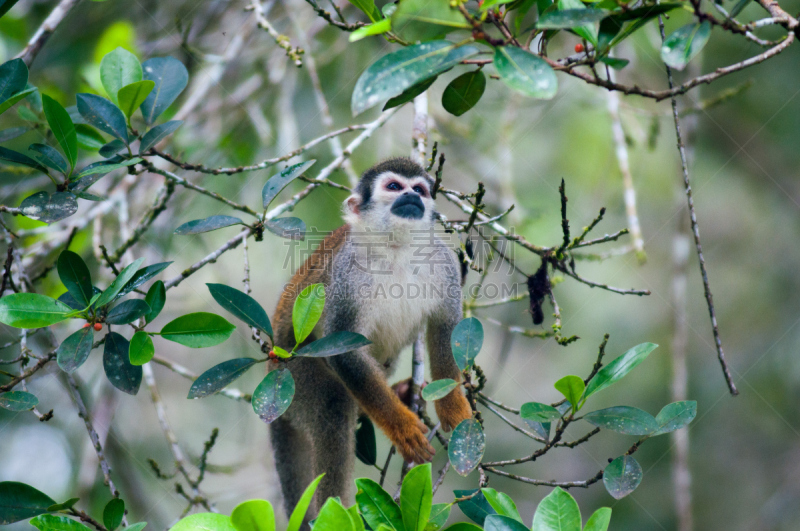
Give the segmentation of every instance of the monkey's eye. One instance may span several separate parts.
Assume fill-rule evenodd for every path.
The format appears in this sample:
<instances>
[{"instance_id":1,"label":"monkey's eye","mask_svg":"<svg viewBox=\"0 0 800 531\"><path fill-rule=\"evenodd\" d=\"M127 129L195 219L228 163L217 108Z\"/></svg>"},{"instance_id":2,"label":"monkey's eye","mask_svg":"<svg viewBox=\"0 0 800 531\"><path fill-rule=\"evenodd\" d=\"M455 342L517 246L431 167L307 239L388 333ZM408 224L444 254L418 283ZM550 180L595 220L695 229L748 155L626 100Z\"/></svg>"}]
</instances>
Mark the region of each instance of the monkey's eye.
<instances>
[{"instance_id":1,"label":"monkey's eye","mask_svg":"<svg viewBox=\"0 0 800 531\"><path fill-rule=\"evenodd\" d=\"M423 186L417 185L413 187L413 191L420 195L424 197L426 194L426 190Z\"/></svg>"},{"instance_id":2,"label":"monkey's eye","mask_svg":"<svg viewBox=\"0 0 800 531\"><path fill-rule=\"evenodd\" d=\"M395 181L391 181L386 187L387 190L398 191L402 189L402 186L398 183Z\"/></svg>"}]
</instances>

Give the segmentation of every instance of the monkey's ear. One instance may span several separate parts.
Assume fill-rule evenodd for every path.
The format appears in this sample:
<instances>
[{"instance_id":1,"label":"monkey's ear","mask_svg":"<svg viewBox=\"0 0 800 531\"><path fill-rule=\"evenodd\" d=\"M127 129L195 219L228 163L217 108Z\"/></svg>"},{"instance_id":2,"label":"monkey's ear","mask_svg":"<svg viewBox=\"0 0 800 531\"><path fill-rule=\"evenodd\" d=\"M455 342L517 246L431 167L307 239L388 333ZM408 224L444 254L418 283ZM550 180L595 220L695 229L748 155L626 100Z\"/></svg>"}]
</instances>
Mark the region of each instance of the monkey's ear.
<instances>
[{"instance_id":1,"label":"monkey's ear","mask_svg":"<svg viewBox=\"0 0 800 531\"><path fill-rule=\"evenodd\" d=\"M359 194L353 194L344 201L343 208L344 217L346 222L352 225L354 223L360 218L361 210L360 208L362 200Z\"/></svg>"}]
</instances>

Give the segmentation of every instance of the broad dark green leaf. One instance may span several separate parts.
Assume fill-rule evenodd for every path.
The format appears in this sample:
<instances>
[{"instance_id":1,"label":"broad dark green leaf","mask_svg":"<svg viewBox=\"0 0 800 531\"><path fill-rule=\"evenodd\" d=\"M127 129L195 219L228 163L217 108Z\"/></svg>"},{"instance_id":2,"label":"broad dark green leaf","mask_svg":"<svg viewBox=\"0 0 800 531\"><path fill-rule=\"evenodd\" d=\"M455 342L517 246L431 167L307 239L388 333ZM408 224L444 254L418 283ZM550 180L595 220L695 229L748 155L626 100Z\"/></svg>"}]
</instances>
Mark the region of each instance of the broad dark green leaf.
<instances>
[{"instance_id":1,"label":"broad dark green leaf","mask_svg":"<svg viewBox=\"0 0 800 531\"><path fill-rule=\"evenodd\" d=\"M444 531L482 531L482 528L470 523L460 522L447 527Z\"/></svg>"},{"instance_id":2,"label":"broad dark green leaf","mask_svg":"<svg viewBox=\"0 0 800 531\"><path fill-rule=\"evenodd\" d=\"M409 46L390 53L379 59L365 70L359 78L354 89L351 100L352 113L356 115L381 102L398 95L414 85L437 75L451 68L463 60L480 52L475 46L465 46L459 47L447 41L440 40Z\"/></svg>"},{"instance_id":3,"label":"broad dark green leaf","mask_svg":"<svg viewBox=\"0 0 800 531\"><path fill-rule=\"evenodd\" d=\"M471 366L481 349L483 343L484 333L482 325L477 318L471 317L463 320L456 325L451 334L451 349L457 365L461 371Z\"/></svg>"},{"instance_id":4,"label":"broad dark green leaf","mask_svg":"<svg viewBox=\"0 0 800 531\"><path fill-rule=\"evenodd\" d=\"M201 398L215 394L241 376L255 364L259 361L251 358L236 358L221 363L202 373L193 383L188 394L187 398L192 399Z\"/></svg>"},{"instance_id":5,"label":"broad dark green leaf","mask_svg":"<svg viewBox=\"0 0 800 531\"><path fill-rule=\"evenodd\" d=\"M350 0L350 4L351 3L367 15L371 22L376 22L381 20L381 15L375 4L374 0Z\"/></svg>"},{"instance_id":6,"label":"broad dark green leaf","mask_svg":"<svg viewBox=\"0 0 800 531\"><path fill-rule=\"evenodd\" d=\"M607 507L601 507L594 512L589 519L584 527L584 531L607 531L609 526L612 512L612 509Z\"/></svg>"},{"instance_id":7,"label":"broad dark green leaf","mask_svg":"<svg viewBox=\"0 0 800 531\"><path fill-rule=\"evenodd\" d=\"M18 102L27 97L35 93L37 88L32 87L28 89L18 93L12 96L8 99L0 103L0 114L2 114L9 109Z\"/></svg>"},{"instance_id":8,"label":"broad dark green leaf","mask_svg":"<svg viewBox=\"0 0 800 531\"><path fill-rule=\"evenodd\" d=\"M38 170L44 173L48 173L47 169L37 161L21 153L2 147L0 147L0 160L4 160L6 161L24 165Z\"/></svg>"},{"instance_id":9,"label":"broad dark green leaf","mask_svg":"<svg viewBox=\"0 0 800 531\"><path fill-rule=\"evenodd\" d=\"M137 331L132 337L129 346L129 350L128 354L130 363L135 366L139 366L143 365L151 360L155 353L154 345L151 337L145 331Z\"/></svg>"},{"instance_id":10,"label":"broad dark green leaf","mask_svg":"<svg viewBox=\"0 0 800 531\"><path fill-rule=\"evenodd\" d=\"M76 98L78 110L87 123L121 140L126 144L129 144L126 118L122 111L111 102L99 96L91 94L78 94Z\"/></svg>"},{"instance_id":11,"label":"broad dark green leaf","mask_svg":"<svg viewBox=\"0 0 800 531\"><path fill-rule=\"evenodd\" d=\"M428 523L425 528L425 531L437 531L444 526L449 518L452 506L450 503L442 503L440 504L434 504L431 509L431 512Z\"/></svg>"},{"instance_id":12,"label":"broad dark green leaf","mask_svg":"<svg viewBox=\"0 0 800 531\"><path fill-rule=\"evenodd\" d=\"M416 84L405 90L400 94L388 100L382 110L387 110L404 104L411 101L424 92L438 79L438 76L434 76Z\"/></svg>"},{"instance_id":13,"label":"broad dark green leaf","mask_svg":"<svg viewBox=\"0 0 800 531\"><path fill-rule=\"evenodd\" d=\"M597 46L598 28L598 24L591 22L576 26L571 26L571 30L580 37ZM590 9L580 0L558 0L557 4L558 8L558 11L584 11ZM543 13L545 16L547 13Z\"/></svg>"},{"instance_id":14,"label":"broad dark green leaf","mask_svg":"<svg viewBox=\"0 0 800 531\"><path fill-rule=\"evenodd\" d=\"M170 261L153 264L139 269L123 287L117 296L117 298L124 296L156 276L174 262Z\"/></svg>"},{"instance_id":15,"label":"broad dark green leaf","mask_svg":"<svg viewBox=\"0 0 800 531\"><path fill-rule=\"evenodd\" d=\"M82 310L86 308L86 304L78 301L68 292L65 292L57 299L62 302L74 310ZM97 287L93 287L93 296L102 293ZM92 304L92 308L96 305Z\"/></svg>"},{"instance_id":16,"label":"broad dark green leaf","mask_svg":"<svg viewBox=\"0 0 800 531\"><path fill-rule=\"evenodd\" d=\"M485 90L486 84L486 78L481 70L475 70L461 75L450 82L443 92L442 99L442 105L446 111L456 116L460 116L476 105L481 98Z\"/></svg>"},{"instance_id":17,"label":"broad dark green leaf","mask_svg":"<svg viewBox=\"0 0 800 531\"><path fill-rule=\"evenodd\" d=\"M150 308L145 301L138 299L131 299L122 302L110 310L106 318L106 323L118 325L131 323L149 313Z\"/></svg>"},{"instance_id":18,"label":"broad dark green leaf","mask_svg":"<svg viewBox=\"0 0 800 531\"><path fill-rule=\"evenodd\" d=\"M141 106L142 114L148 124L152 124L177 98L187 85L188 81L188 72L182 62L172 57L150 58L142 64L144 79L155 81L155 87L145 100Z\"/></svg>"},{"instance_id":19,"label":"broad dark green leaf","mask_svg":"<svg viewBox=\"0 0 800 531\"><path fill-rule=\"evenodd\" d=\"M127 339L115 332L108 332L104 345L103 365L106 376L113 386L126 393L133 395L137 395L142 379L142 367L131 365L129 357L129 343Z\"/></svg>"},{"instance_id":20,"label":"broad dark green leaf","mask_svg":"<svg viewBox=\"0 0 800 531\"><path fill-rule=\"evenodd\" d=\"M179 127L184 123L180 120L172 120L156 126L151 129L144 134L141 139L139 151L140 153L144 153L154 147L160 142L175 131Z\"/></svg>"},{"instance_id":21,"label":"broad dark green leaf","mask_svg":"<svg viewBox=\"0 0 800 531\"><path fill-rule=\"evenodd\" d=\"M58 503L52 506L48 507L48 512L55 512L67 510L73 507L81 499L76 497L77 498L70 498L64 502Z\"/></svg>"},{"instance_id":22,"label":"broad dark green leaf","mask_svg":"<svg viewBox=\"0 0 800 531\"><path fill-rule=\"evenodd\" d=\"M53 298L34 293L13 293L0 298L0 322L13 327L29 329L46 327L64 320L74 310L65 304Z\"/></svg>"},{"instance_id":23,"label":"broad dark green leaf","mask_svg":"<svg viewBox=\"0 0 800 531\"><path fill-rule=\"evenodd\" d=\"M424 531L431 511L432 501L431 463L416 466L409 471L403 480L401 488L400 507L405 531Z\"/></svg>"},{"instance_id":24,"label":"broad dark green leaf","mask_svg":"<svg viewBox=\"0 0 800 531\"><path fill-rule=\"evenodd\" d=\"M538 506L534 516L532 529L535 531L581 531L581 519L580 510L577 503L571 495L557 486L551 493L542 500Z\"/></svg>"},{"instance_id":25,"label":"broad dark green leaf","mask_svg":"<svg viewBox=\"0 0 800 531\"><path fill-rule=\"evenodd\" d=\"M583 417L586 421L595 426L628 435L647 435L653 433L659 428L655 418L650 414L638 408L627 406L616 406L587 413Z\"/></svg>"},{"instance_id":26,"label":"broad dark green leaf","mask_svg":"<svg viewBox=\"0 0 800 531\"><path fill-rule=\"evenodd\" d=\"M528 531L527 527L518 521L510 517L501 515L489 515L484 522L484 531Z\"/></svg>"},{"instance_id":27,"label":"broad dark green leaf","mask_svg":"<svg viewBox=\"0 0 800 531\"><path fill-rule=\"evenodd\" d=\"M146 322L149 323L153 321L160 313L164 306L166 301L166 290L163 281L157 280L149 289L145 297L145 301L150 306L151 310L145 317Z\"/></svg>"},{"instance_id":28,"label":"broad dark green leaf","mask_svg":"<svg viewBox=\"0 0 800 531\"><path fill-rule=\"evenodd\" d=\"M600 28L600 32L598 40L600 49L603 50L607 47L613 47L637 31L650 21L659 15L678 8L682 8L683 4L675 2L669 3L665 2L657 5L649 5L616 13L608 17L601 22ZM622 28L626 21L633 21L623 29Z\"/></svg>"},{"instance_id":29,"label":"broad dark green leaf","mask_svg":"<svg viewBox=\"0 0 800 531\"><path fill-rule=\"evenodd\" d=\"M257 328L272 338L273 334L272 328L266 312L260 304L249 295L237 289L226 285L209 283L207 286L212 296L221 306L246 323L248 326Z\"/></svg>"},{"instance_id":30,"label":"broad dark green leaf","mask_svg":"<svg viewBox=\"0 0 800 531\"><path fill-rule=\"evenodd\" d=\"M616 499L620 499L632 493L638 486L641 483L643 474L642 469L638 462L631 456L624 455L617 458L613 461L605 468L603 476L603 482L609 494Z\"/></svg>"},{"instance_id":31,"label":"broad dark green leaf","mask_svg":"<svg viewBox=\"0 0 800 531\"><path fill-rule=\"evenodd\" d=\"M520 415L523 419L535 422L544 423L558 419L561 415L557 409L549 405L536 402L530 402L522 405L520 411Z\"/></svg>"},{"instance_id":32,"label":"broad dark green leaf","mask_svg":"<svg viewBox=\"0 0 800 531\"><path fill-rule=\"evenodd\" d=\"M237 531L229 516L217 513L196 513L183 518L176 524L169 529L169 531Z\"/></svg>"},{"instance_id":33,"label":"broad dark green leaf","mask_svg":"<svg viewBox=\"0 0 800 531\"><path fill-rule=\"evenodd\" d=\"M78 369L86 360L90 354L93 346L94 338L93 330L91 325L84 327L68 336L59 346L57 350L57 362L60 368L67 373L71 373Z\"/></svg>"},{"instance_id":34,"label":"broad dark green leaf","mask_svg":"<svg viewBox=\"0 0 800 531\"><path fill-rule=\"evenodd\" d=\"M279 417L287 410L291 403L295 393L295 383L290 371L286 367L271 371L256 388L252 397L252 405L255 412L264 422L271 423Z\"/></svg>"},{"instance_id":35,"label":"broad dark green leaf","mask_svg":"<svg viewBox=\"0 0 800 531\"><path fill-rule=\"evenodd\" d=\"M52 223L68 217L74 214L78 209L76 197L73 193L67 192L56 192L52 196L47 193L42 191L25 198L19 206L24 216L47 223Z\"/></svg>"},{"instance_id":36,"label":"broad dark green leaf","mask_svg":"<svg viewBox=\"0 0 800 531\"><path fill-rule=\"evenodd\" d=\"M440 399L448 395L454 389L458 386L458 382L449 378L434 381L427 385L422 391L422 398L427 401L431 401Z\"/></svg>"},{"instance_id":37,"label":"broad dark green leaf","mask_svg":"<svg viewBox=\"0 0 800 531\"><path fill-rule=\"evenodd\" d=\"M487 501L497 513L499 515L511 518L522 524L523 522L515 503L508 495L490 488L483 488L482 492Z\"/></svg>"},{"instance_id":38,"label":"broad dark green leaf","mask_svg":"<svg viewBox=\"0 0 800 531\"><path fill-rule=\"evenodd\" d=\"M70 170L69 163L56 149L44 144L38 143L29 145L28 150L35 153L34 158L46 166L67 175Z\"/></svg>"},{"instance_id":39,"label":"broad dark green leaf","mask_svg":"<svg viewBox=\"0 0 800 531\"><path fill-rule=\"evenodd\" d=\"M686 25L669 35L663 43L661 51L661 58L667 65L678 70L683 70L689 62L700 52L707 42L710 36L711 30L711 24L707 21Z\"/></svg>"},{"instance_id":40,"label":"broad dark green leaf","mask_svg":"<svg viewBox=\"0 0 800 531\"><path fill-rule=\"evenodd\" d=\"M190 221L179 226L173 233L182 235L203 233L238 224L244 224L240 218L224 215L215 215L207 218Z\"/></svg>"},{"instance_id":41,"label":"broad dark green leaf","mask_svg":"<svg viewBox=\"0 0 800 531\"><path fill-rule=\"evenodd\" d=\"M27 84L28 78L28 67L22 59L13 59L0 65L0 102L6 101L12 96L24 90Z\"/></svg>"},{"instance_id":42,"label":"broad dark green leaf","mask_svg":"<svg viewBox=\"0 0 800 531\"><path fill-rule=\"evenodd\" d=\"M305 236L306 226L302 219L295 217L283 217L265 221L264 226L271 232L280 237L295 240L304 240Z\"/></svg>"},{"instance_id":43,"label":"broad dark green leaf","mask_svg":"<svg viewBox=\"0 0 800 531\"><path fill-rule=\"evenodd\" d=\"M361 415L358 419L358 427L356 431L356 457L362 462L370 466L377 464L377 452L375 432L374 426L369 417L365 415Z\"/></svg>"},{"instance_id":44,"label":"broad dark green leaf","mask_svg":"<svg viewBox=\"0 0 800 531\"><path fill-rule=\"evenodd\" d=\"M84 303L84 307L88 306L89 302L93 296L93 287L90 273L84 261L78 254L68 250L61 252L57 261L57 268L60 280L77 301Z\"/></svg>"},{"instance_id":45,"label":"broad dark green leaf","mask_svg":"<svg viewBox=\"0 0 800 531\"><path fill-rule=\"evenodd\" d=\"M92 531L88 527L78 521L66 516L59 515L41 514L41 515L31 520L30 524L41 531Z\"/></svg>"},{"instance_id":46,"label":"broad dark green leaf","mask_svg":"<svg viewBox=\"0 0 800 531\"><path fill-rule=\"evenodd\" d=\"M77 158L78 139L76 129L68 113L61 104L43 93L42 98L43 110L51 130L69 162L70 168L74 168Z\"/></svg>"},{"instance_id":47,"label":"broad dark green leaf","mask_svg":"<svg viewBox=\"0 0 800 531\"><path fill-rule=\"evenodd\" d=\"M729 16L731 18L735 17L748 5L751 0L739 0L730 11Z\"/></svg>"},{"instance_id":48,"label":"broad dark green leaf","mask_svg":"<svg viewBox=\"0 0 800 531\"><path fill-rule=\"evenodd\" d=\"M314 495L323 475L320 475L307 487L297 504L293 510L288 522L286 531L299 531Z\"/></svg>"},{"instance_id":49,"label":"broad dark green leaf","mask_svg":"<svg viewBox=\"0 0 800 531\"><path fill-rule=\"evenodd\" d=\"M312 332L323 312L325 301L325 288L323 284L312 284L303 289L295 300L292 313L292 321L295 339L298 345L302 343Z\"/></svg>"},{"instance_id":50,"label":"broad dark green leaf","mask_svg":"<svg viewBox=\"0 0 800 531\"><path fill-rule=\"evenodd\" d=\"M143 161L139 156L119 162L102 161L94 163L87 166L79 173L77 177L80 178L91 175L98 174L105 174L118 169L134 165Z\"/></svg>"},{"instance_id":51,"label":"broad dark green leaf","mask_svg":"<svg viewBox=\"0 0 800 531\"><path fill-rule=\"evenodd\" d=\"M377 529L380 525L384 525L396 531L404 531L401 509L387 492L376 482L367 478L359 478L355 480L357 491L355 499L361 514L372 529Z\"/></svg>"},{"instance_id":52,"label":"broad dark green leaf","mask_svg":"<svg viewBox=\"0 0 800 531\"><path fill-rule=\"evenodd\" d=\"M11 392L0 393L0 408L16 412L25 411L30 410L38 404L38 398L33 394L23 391L9 391Z\"/></svg>"},{"instance_id":53,"label":"broad dark green leaf","mask_svg":"<svg viewBox=\"0 0 800 531\"><path fill-rule=\"evenodd\" d=\"M198 312L178 317L162 328L161 336L165 339L193 348L201 348L214 346L223 342L228 339L236 327L219 315L203 312Z\"/></svg>"},{"instance_id":54,"label":"broad dark green leaf","mask_svg":"<svg viewBox=\"0 0 800 531\"><path fill-rule=\"evenodd\" d=\"M580 409L580 400L584 392L585 386L583 381L580 377L573 375L568 375L558 380L554 385L555 389L562 393L569 402L574 405L574 410L577 411Z\"/></svg>"},{"instance_id":55,"label":"broad dark green leaf","mask_svg":"<svg viewBox=\"0 0 800 531\"><path fill-rule=\"evenodd\" d=\"M115 156L126 147L125 143L118 139L114 139L101 147L99 150L100 155L106 158L111 158Z\"/></svg>"},{"instance_id":56,"label":"broad dark green leaf","mask_svg":"<svg viewBox=\"0 0 800 531\"><path fill-rule=\"evenodd\" d=\"M112 302L127 283L136 273L144 258L140 258L122 269L119 274L111 284L109 287L104 290L99 298L95 303L95 307L100 308Z\"/></svg>"},{"instance_id":57,"label":"broad dark green leaf","mask_svg":"<svg viewBox=\"0 0 800 531\"><path fill-rule=\"evenodd\" d=\"M275 519L273 507L267 500L255 499L243 502L237 505L233 510L231 514L231 521L234 527L239 531L275 531Z\"/></svg>"},{"instance_id":58,"label":"broad dark green leaf","mask_svg":"<svg viewBox=\"0 0 800 531\"><path fill-rule=\"evenodd\" d=\"M103 512L103 522L106 528L110 531L112 531L121 525L125 509L125 505L123 500L119 498L112 498L106 505Z\"/></svg>"},{"instance_id":59,"label":"broad dark green leaf","mask_svg":"<svg viewBox=\"0 0 800 531\"><path fill-rule=\"evenodd\" d=\"M124 86L119 90L117 98L119 107L129 119L133 114L141 105L151 92L155 86L155 82L150 80L143 80Z\"/></svg>"},{"instance_id":60,"label":"broad dark green leaf","mask_svg":"<svg viewBox=\"0 0 800 531\"><path fill-rule=\"evenodd\" d=\"M470 28L470 24L457 8L451 6L450 0L401 0L391 18L393 31L402 38L410 42L428 41L445 37L448 33L458 29Z\"/></svg>"},{"instance_id":61,"label":"broad dark green leaf","mask_svg":"<svg viewBox=\"0 0 800 531\"><path fill-rule=\"evenodd\" d=\"M550 99L554 97L557 91L558 83L553 69L541 58L528 52L512 46L496 47L493 63L503 82L511 88L530 97L542 99Z\"/></svg>"},{"instance_id":62,"label":"broad dark green leaf","mask_svg":"<svg viewBox=\"0 0 800 531\"><path fill-rule=\"evenodd\" d=\"M466 476L475 469L482 459L485 449L485 436L482 428L479 422L475 419L470 418L462 421L454 430L449 443L448 450L448 454L450 462L456 472L462 476Z\"/></svg>"},{"instance_id":63,"label":"broad dark green leaf","mask_svg":"<svg viewBox=\"0 0 800 531\"><path fill-rule=\"evenodd\" d=\"M327 357L353 351L361 347L371 344L371 341L362 335L357 333L346 331L339 331L328 335L318 340L311 342L300 349L295 353L297 356L312 357Z\"/></svg>"},{"instance_id":64,"label":"broad dark green leaf","mask_svg":"<svg viewBox=\"0 0 800 531\"><path fill-rule=\"evenodd\" d=\"M583 398L587 398L593 394L615 383L621 379L642 362L658 345L651 343L643 343L634 347L622 355L618 357L597 373L588 383Z\"/></svg>"},{"instance_id":65,"label":"broad dark green leaf","mask_svg":"<svg viewBox=\"0 0 800 531\"><path fill-rule=\"evenodd\" d=\"M458 503L459 508L465 516L482 526L487 516L492 514L496 514L496 512L487 501L483 493L480 492L469 499ZM454 494L456 498L460 498L472 495L476 490L455 490Z\"/></svg>"},{"instance_id":66,"label":"broad dark green leaf","mask_svg":"<svg viewBox=\"0 0 800 531\"><path fill-rule=\"evenodd\" d=\"M301 175L316 162L315 158L307 161L289 166L278 173L269 178L262 190L262 200L263 206L266 210L269 205L282 190L293 180Z\"/></svg>"},{"instance_id":67,"label":"broad dark green leaf","mask_svg":"<svg viewBox=\"0 0 800 531\"><path fill-rule=\"evenodd\" d=\"M340 502L338 498L328 498L323 505L315 522L313 529L317 531L355 531L354 525L349 513Z\"/></svg>"},{"instance_id":68,"label":"broad dark green leaf","mask_svg":"<svg viewBox=\"0 0 800 531\"><path fill-rule=\"evenodd\" d=\"M543 14L535 26L540 29L567 29L597 22L610 15L612 13L604 9L587 8L585 9L568 9L553 11Z\"/></svg>"},{"instance_id":69,"label":"broad dark green leaf","mask_svg":"<svg viewBox=\"0 0 800 531\"><path fill-rule=\"evenodd\" d=\"M20 136L26 133L32 129L24 126L19 126L3 129L0 133L0 142L5 142L11 140Z\"/></svg>"},{"instance_id":70,"label":"broad dark green leaf","mask_svg":"<svg viewBox=\"0 0 800 531\"><path fill-rule=\"evenodd\" d=\"M697 401L679 401L667 405L658 413L655 419L658 429L651 435L653 436L665 434L682 428L689 424L695 417L697 412Z\"/></svg>"},{"instance_id":71,"label":"broad dark green leaf","mask_svg":"<svg viewBox=\"0 0 800 531\"><path fill-rule=\"evenodd\" d=\"M101 61L100 68L100 77L104 88L109 97L114 104L119 105L118 92L124 87L142 80L142 67L134 54L120 47L106 54Z\"/></svg>"},{"instance_id":72,"label":"broad dark green leaf","mask_svg":"<svg viewBox=\"0 0 800 531\"><path fill-rule=\"evenodd\" d=\"M52 498L32 487L26 484L12 481L0 482L0 525L6 525L33 517L46 512L48 507L57 503Z\"/></svg>"},{"instance_id":73,"label":"broad dark green leaf","mask_svg":"<svg viewBox=\"0 0 800 531\"><path fill-rule=\"evenodd\" d=\"M599 60L605 64L616 70L620 70L629 64L631 62L627 59L618 58L610 57L604 57Z\"/></svg>"}]
</instances>

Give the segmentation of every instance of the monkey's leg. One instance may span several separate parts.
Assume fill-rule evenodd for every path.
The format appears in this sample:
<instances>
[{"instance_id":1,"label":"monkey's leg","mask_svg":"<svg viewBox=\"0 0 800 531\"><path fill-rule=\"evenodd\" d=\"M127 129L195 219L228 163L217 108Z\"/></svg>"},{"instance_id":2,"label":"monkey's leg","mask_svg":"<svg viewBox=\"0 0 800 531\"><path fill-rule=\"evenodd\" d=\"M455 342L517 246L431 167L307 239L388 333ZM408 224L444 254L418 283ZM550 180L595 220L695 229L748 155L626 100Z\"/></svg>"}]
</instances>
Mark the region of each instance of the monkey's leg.
<instances>
[{"instance_id":1,"label":"monkey's leg","mask_svg":"<svg viewBox=\"0 0 800 531\"><path fill-rule=\"evenodd\" d=\"M281 417L270 424L270 432L275 462L282 489L287 519L291 514L304 491L314 478L311 456L311 443L307 435L300 430L295 428L288 419Z\"/></svg>"}]
</instances>

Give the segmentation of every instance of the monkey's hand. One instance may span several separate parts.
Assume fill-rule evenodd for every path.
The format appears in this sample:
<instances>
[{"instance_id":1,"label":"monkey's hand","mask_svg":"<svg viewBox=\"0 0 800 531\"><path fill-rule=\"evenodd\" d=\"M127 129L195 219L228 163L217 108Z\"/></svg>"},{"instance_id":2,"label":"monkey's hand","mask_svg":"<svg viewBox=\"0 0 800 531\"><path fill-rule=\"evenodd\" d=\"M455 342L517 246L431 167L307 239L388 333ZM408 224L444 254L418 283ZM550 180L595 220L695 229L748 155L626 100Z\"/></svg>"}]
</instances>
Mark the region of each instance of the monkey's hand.
<instances>
[{"instance_id":1,"label":"monkey's hand","mask_svg":"<svg viewBox=\"0 0 800 531\"><path fill-rule=\"evenodd\" d=\"M398 408L397 413L383 430L405 460L420 464L431 461L435 452L425 435L429 430L416 415L406 408Z\"/></svg>"},{"instance_id":2,"label":"monkey's hand","mask_svg":"<svg viewBox=\"0 0 800 531\"><path fill-rule=\"evenodd\" d=\"M412 378L407 378L396 383L391 386L392 389L398 397L407 407L411 407L412 395L411 391L412 387ZM420 388L420 391L426 387L427 382L423 382Z\"/></svg>"},{"instance_id":3,"label":"monkey's hand","mask_svg":"<svg viewBox=\"0 0 800 531\"><path fill-rule=\"evenodd\" d=\"M446 396L439 400L435 401L435 408L443 430L447 433L454 428L462 421L472 417L472 410L468 401L459 388L456 388Z\"/></svg>"}]
</instances>

